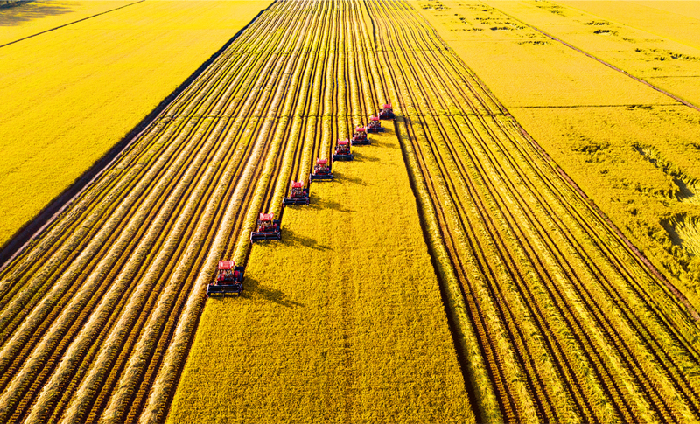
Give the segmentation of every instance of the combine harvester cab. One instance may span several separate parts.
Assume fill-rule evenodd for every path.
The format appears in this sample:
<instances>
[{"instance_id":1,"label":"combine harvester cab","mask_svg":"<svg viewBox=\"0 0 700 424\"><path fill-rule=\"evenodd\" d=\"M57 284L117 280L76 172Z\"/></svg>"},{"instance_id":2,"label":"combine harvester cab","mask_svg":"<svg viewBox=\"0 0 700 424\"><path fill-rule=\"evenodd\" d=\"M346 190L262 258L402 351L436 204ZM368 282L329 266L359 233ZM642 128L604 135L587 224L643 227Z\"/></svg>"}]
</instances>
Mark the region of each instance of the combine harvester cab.
<instances>
[{"instance_id":1,"label":"combine harvester cab","mask_svg":"<svg viewBox=\"0 0 700 424\"><path fill-rule=\"evenodd\" d=\"M367 132L379 132L383 131L383 129L381 125L380 118L377 116L371 116L369 120L369 123L367 127Z\"/></svg>"},{"instance_id":2,"label":"combine harvester cab","mask_svg":"<svg viewBox=\"0 0 700 424\"><path fill-rule=\"evenodd\" d=\"M284 205L308 205L310 202L310 186L304 189L304 185L302 182L298 182L292 181L290 191L290 197L285 197L283 201Z\"/></svg>"},{"instance_id":3,"label":"combine harvester cab","mask_svg":"<svg viewBox=\"0 0 700 424\"><path fill-rule=\"evenodd\" d=\"M318 158L316 163L310 176L310 181L329 181L334 179L333 174L330 166L327 159L322 159Z\"/></svg>"},{"instance_id":4,"label":"combine harvester cab","mask_svg":"<svg viewBox=\"0 0 700 424\"><path fill-rule=\"evenodd\" d=\"M347 140L339 140L336 147L335 151L333 155L333 160L336 161L338 160L343 161L350 161L354 160L354 156L351 152L350 147L350 142Z\"/></svg>"},{"instance_id":5,"label":"combine harvester cab","mask_svg":"<svg viewBox=\"0 0 700 424\"><path fill-rule=\"evenodd\" d=\"M384 104L379 114L379 118L382 119L394 119L395 117L391 104Z\"/></svg>"},{"instance_id":6,"label":"combine harvester cab","mask_svg":"<svg viewBox=\"0 0 700 424\"><path fill-rule=\"evenodd\" d=\"M356 128L355 127L355 132L352 139L352 145L369 145L370 143L366 129L364 126L360 126Z\"/></svg>"},{"instance_id":7,"label":"combine harvester cab","mask_svg":"<svg viewBox=\"0 0 700 424\"><path fill-rule=\"evenodd\" d=\"M240 295L243 289L243 281L244 267L235 266L235 261L220 261L218 267L217 274L214 281L208 284L207 289L207 296L233 294Z\"/></svg>"},{"instance_id":8,"label":"combine harvester cab","mask_svg":"<svg viewBox=\"0 0 700 424\"><path fill-rule=\"evenodd\" d=\"M259 218L256 224L256 231L251 232L250 237L250 243L261 240L281 240L281 224L280 220L274 220L274 213L260 213Z\"/></svg>"}]
</instances>

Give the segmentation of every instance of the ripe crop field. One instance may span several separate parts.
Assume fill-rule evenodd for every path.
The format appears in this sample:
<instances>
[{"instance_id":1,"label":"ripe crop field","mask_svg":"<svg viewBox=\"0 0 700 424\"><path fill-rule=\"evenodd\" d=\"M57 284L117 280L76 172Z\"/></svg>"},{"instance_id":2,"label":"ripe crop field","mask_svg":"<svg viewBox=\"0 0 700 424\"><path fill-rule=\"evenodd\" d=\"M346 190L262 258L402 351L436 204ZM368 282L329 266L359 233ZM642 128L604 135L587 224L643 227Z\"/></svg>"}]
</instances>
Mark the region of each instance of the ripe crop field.
<instances>
[{"instance_id":1,"label":"ripe crop field","mask_svg":"<svg viewBox=\"0 0 700 424\"><path fill-rule=\"evenodd\" d=\"M241 298L208 299L167 421L171 422L281 422L285 421L362 422L475 422L474 416L449 332L437 282L423 236L399 143L392 130L373 138L373 145L356 148L354 161L334 165L335 182L313 183L311 205L287 208L284 215L282 241L253 247L246 271L246 285ZM363 10L346 6L331 12L335 23L341 17L360 24L354 14ZM366 62L359 43L350 51L338 50L337 33L332 49L342 57L351 53L361 64ZM320 97L334 97L335 86L317 87ZM337 63L313 61L319 72ZM347 91L346 105L349 111L358 100ZM341 85L352 75L338 75L338 69L331 70ZM323 139L321 130L309 141ZM334 109L328 111L337 120Z\"/></svg>"},{"instance_id":2,"label":"ripe crop field","mask_svg":"<svg viewBox=\"0 0 700 424\"><path fill-rule=\"evenodd\" d=\"M528 132L435 30L446 7L441 1L275 1L34 239L0 270L0 422L161 422L170 413L170 421L302 421L653 422L696 422L700 420L700 333L696 309L611 222ZM335 140L346 136L384 101L392 102L397 118L372 146L354 147L356 161L334 165L338 181L311 188L312 204L282 211L290 179L306 179L316 157L329 157ZM206 300L206 288L223 258L248 266L241 298ZM283 216L283 240L251 246L249 236L260 211ZM629 89L634 102L684 110L689 107L647 86L644 90ZM648 167L675 172L664 151L649 143L635 146ZM636 82L608 67L595 71L623 87ZM609 102L627 107L625 94L610 92ZM689 224L680 231L691 239L698 235Z\"/></svg>"},{"instance_id":3,"label":"ripe crop field","mask_svg":"<svg viewBox=\"0 0 700 424\"><path fill-rule=\"evenodd\" d=\"M88 18L115 10L137 2L135 1L37 1L35 2L17 2L0 7L0 45L14 44L28 37L33 37L48 31Z\"/></svg>"},{"instance_id":4,"label":"ripe crop field","mask_svg":"<svg viewBox=\"0 0 700 424\"><path fill-rule=\"evenodd\" d=\"M141 2L27 3L0 11L0 147L0 247L4 245L17 231L102 157L203 63L258 13L270 4L271 0L257 1L156 1ZM64 14L42 17L39 11L47 8L70 10ZM27 21L11 22L10 15L25 17ZM46 30L65 24L52 32Z\"/></svg>"},{"instance_id":5,"label":"ripe crop field","mask_svg":"<svg viewBox=\"0 0 700 424\"><path fill-rule=\"evenodd\" d=\"M700 106L697 80L700 75L700 18L696 2L506 2L424 1L413 3L553 159L649 259L688 299L696 309L700 308L700 257L693 252L700 215L696 196L700 174L700 151L698 147L700 114L694 107Z\"/></svg>"},{"instance_id":6,"label":"ripe crop field","mask_svg":"<svg viewBox=\"0 0 700 424\"><path fill-rule=\"evenodd\" d=\"M630 249L584 199L492 96L416 12L399 2L395 7L375 6L372 15L387 16L377 22L381 69L388 69L389 98L396 96L404 117L403 143L423 209L436 215L433 237L442 236L456 278L460 283L475 338L466 342L476 344L485 357L485 368L476 362L472 369L476 387L480 376L492 376L494 388L495 405L484 403L484 412L499 411L504 419L522 422L527 420L582 421L697 420L697 382L686 366L697 369L697 328L674 296L634 251ZM398 48L413 44L413 49Z\"/></svg>"}]
</instances>

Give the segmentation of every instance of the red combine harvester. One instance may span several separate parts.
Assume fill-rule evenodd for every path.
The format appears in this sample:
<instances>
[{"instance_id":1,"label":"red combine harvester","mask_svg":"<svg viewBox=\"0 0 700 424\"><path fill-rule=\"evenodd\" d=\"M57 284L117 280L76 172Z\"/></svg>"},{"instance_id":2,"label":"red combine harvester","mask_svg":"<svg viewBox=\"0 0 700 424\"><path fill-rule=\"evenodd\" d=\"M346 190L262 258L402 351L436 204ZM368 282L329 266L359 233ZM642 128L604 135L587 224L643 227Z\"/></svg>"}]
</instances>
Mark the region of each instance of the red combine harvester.
<instances>
[{"instance_id":1,"label":"red combine harvester","mask_svg":"<svg viewBox=\"0 0 700 424\"><path fill-rule=\"evenodd\" d=\"M337 146L333 155L333 160L349 161L354 160L354 156L351 152L350 147L350 142L347 140L338 140Z\"/></svg>"},{"instance_id":2,"label":"red combine harvester","mask_svg":"<svg viewBox=\"0 0 700 424\"><path fill-rule=\"evenodd\" d=\"M381 125L380 118L377 116L371 116L367 128L367 132L378 132L383 131L383 129Z\"/></svg>"},{"instance_id":3,"label":"red combine harvester","mask_svg":"<svg viewBox=\"0 0 700 424\"><path fill-rule=\"evenodd\" d=\"M360 126L356 128L355 127L355 132L352 139L352 145L366 145L370 144L370 143L365 126Z\"/></svg>"},{"instance_id":4,"label":"red combine harvester","mask_svg":"<svg viewBox=\"0 0 700 424\"><path fill-rule=\"evenodd\" d=\"M310 202L310 187L304 188L304 184L301 182L296 182L292 181L290 191L290 197L285 197L283 201L284 205L308 205Z\"/></svg>"},{"instance_id":5,"label":"red combine harvester","mask_svg":"<svg viewBox=\"0 0 700 424\"><path fill-rule=\"evenodd\" d=\"M260 213L256 226L256 231L251 232L250 237L251 242L262 240L281 240L281 224L280 220L274 220L274 213Z\"/></svg>"},{"instance_id":6,"label":"red combine harvester","mask_svg":"<svg viewBox=\"0 0 700 424\"><path fill-rule=\"evenodd\" d=\"M316 181L333 180L333 174L330 166L328 163L327 159L322 159L318 158L316 163L310 176L310 181Z\"/></svg>"},{"instance_id":7,"label":"red combine harvester","mask_svg":"<svg viewBox=\"0 0 700 424\"><path fill-rule=\"evenodd\" d=\"M243 289L243 281L244 267L236 267L234 261L220 261L218 265L217 275L216 276L214 282L209 283L207 287L207 296L216 295L236 294L239 296Z\"/></svg>"},{"instance_id":8,"label":"red combine harvester","mask_svg":"<svg viewBox=\"0 0 700 424\"><path fill-rule=\"evenodd\" d=\"M382 119L394 119L394 115L393 110L391 104L384 104L379 114L379 118Z\"/></svg>"}]
</instances>

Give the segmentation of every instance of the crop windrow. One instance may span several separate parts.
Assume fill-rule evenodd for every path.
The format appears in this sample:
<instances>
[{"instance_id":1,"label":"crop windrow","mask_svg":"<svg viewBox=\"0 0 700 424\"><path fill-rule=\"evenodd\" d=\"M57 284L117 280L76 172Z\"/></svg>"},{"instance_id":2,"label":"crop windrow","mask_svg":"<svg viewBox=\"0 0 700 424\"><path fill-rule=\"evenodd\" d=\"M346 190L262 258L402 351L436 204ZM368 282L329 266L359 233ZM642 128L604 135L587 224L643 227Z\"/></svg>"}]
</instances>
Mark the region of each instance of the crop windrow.
<instances>
[{"instance_id":1,"label":"crop windrow","mask_svg":"<svg viewBox=\"0 0 700 424\"><path fill-rule=\"evenodd\" d=\"M305 182L317 157L329 158L336 139L347 137L385 102L392 103L397 118L394 126L409 172L462 365L465 384L484 422L588 422L651 421L690 422L700 420L698 329L670 291L505 110L483 84L406 1L279 1L263 13L108 166L55 220L0 269L0 421L53 422L160 422L164 419L205 303L205 286L212 280L218 260L231 259L245 266L251 246L248 238L260 211L283 215L282 201L293 178ZM348 305L342 312L343 326L353 319ZM344 164L333 168L342 176Z\"/></svg>"},{"instance_id":2,"label":"crop windrow","mask_svg":"<svg viewBox=\"0 0 700 424\"><path fill-rule=\"evenodd\" d=\"M656 292L662 288L643 268L620 252L625 250L597 216L581 217L587 206L546 163L538 163L527 141L512 133L513 123L491 95L405 2L390 2L372 6L370 15L378 29L378 57L384 60L386 69L401 70L391 78L401 87L397 93L408 138L402 140L420 200L421 184L430 190L432 203L455 270L470 264L474 268L461 276L465 297L479 296L470 302L472 322L487 324L480 332L481 350L487 358L499 399L499 406L508 420L584 421L647 420L661 419L681 421L697 418L697 397L691 381L695 373L683 374L677 371L690 365L697 352L675 326L657 325L677 315L678 307L667 295L654 299L633 294L641 281ZM512 369L510 376L500 357L515 354L516 359L507 361ZM673 355L665 355L656 340L675 350ZM525 388L504 388L515 380L525 382ZM421 201L425 221L431 207ZM660 322L645 311L657 311ZM490 301L496 309L489 313L486 308ZM626 298L610 303L624 293Z\"/></svg>"}]
</instances>

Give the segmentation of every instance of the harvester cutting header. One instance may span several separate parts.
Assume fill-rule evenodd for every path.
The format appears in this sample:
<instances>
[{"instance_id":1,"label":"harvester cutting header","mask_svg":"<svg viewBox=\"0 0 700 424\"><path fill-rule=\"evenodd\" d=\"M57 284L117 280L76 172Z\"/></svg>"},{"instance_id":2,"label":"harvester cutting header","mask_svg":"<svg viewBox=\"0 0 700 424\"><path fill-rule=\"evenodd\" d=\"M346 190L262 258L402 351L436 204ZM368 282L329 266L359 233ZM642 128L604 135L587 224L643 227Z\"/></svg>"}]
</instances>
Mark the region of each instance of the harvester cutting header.
<instances>
[{"instance_id":1,"label":"harvester cutting header","mask_svg":"<svg viewBox=\"0 0 700 424\"><path fill-rule=\"evenodd\" d=\"M341 161L350 161L354 160L354 156L351 152L350 141L346 139L344 140L338 140L337 145L335 151L333 155L333 160L336 161L340 160Z\"/></svg>"},{"instance_id":2,"label":"harvester cutting header","mask_svg":"<svg viewBox=\"0 0 700 424\"><path fill-rule=\"evenodd\" d=\"M208 284L207 289L207 296L233 294L240 295L243 289L243 283L244 267L236 266L234 261L219 261L217 272L214 281Z\"/></svg>"},{"instance_id":3,"label":"harvester cutting header","mask_svg":"<svg viewBox=\"0 0 700 424\"><path fill-rule=\"evenodd\" d=\"M391 104L384 104L379 114L379 118L383 120L384 119L394 119L395 117Z\"/></svg>"},{"instance_id":4,"label":"harvester cutting header","mask_svg":"<svg viewBox=\"0 0 700 424\"><path fill-rule=\"evenodd\" d=\"M290 193L289 197L285 197L283 201L283 205L306 205L310 204L310 186L305 188L303 182L298 182L292 181L290 188Z\"/></svg>"},{"instance_id":5,"label":"harvester cutting header","mask_svg":"<svg viewBox=\"0 0 700 424\"><path fill-rule=\"evenodd\" d=\"M366 128L363 126L359 126L355 128L355 132L352 139L352 145L366 145L370 144Z\"/></svg>"},{"instance_id":6,"label":"harvester cutting header","mask_svg":"<svg viewBox=\"0 0 700 424\"><path fill-rule=\"evenodd\" d=\"M250 241L252 242L262 240L281 240L282 237L281 232L281 221L274 219L274 213L260 213L259 217L256 224L256 231L250 232Z\"/></svg>"},{"instance_id":7,"label":"harvester cutting header","mask_svg":"<svg viewBox=\"0 0 700 424\"><path fill-rule=\"evenodd\" d=\"M327 159L322 159L318 158L316 163L310 176L310 181L328 181L334 179L333 173L330 165Z\"/></svg>"},{"instance_id":8,"label":"harvester cutting header","mask_svg":"<svg viewBox=\"0 0 700 424\"><path fill-rule=\"evenodd\" d=\"M367 132L379 132L383 131L383 129L381 125L380 118L377 116L371 116L369 119L369 123L367 127Z\"/></svg>"}]
</instances>

